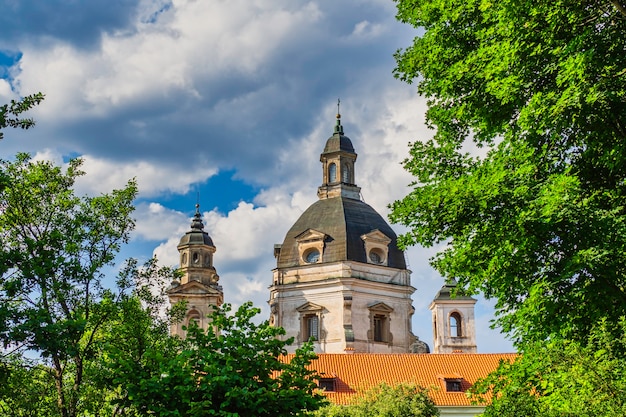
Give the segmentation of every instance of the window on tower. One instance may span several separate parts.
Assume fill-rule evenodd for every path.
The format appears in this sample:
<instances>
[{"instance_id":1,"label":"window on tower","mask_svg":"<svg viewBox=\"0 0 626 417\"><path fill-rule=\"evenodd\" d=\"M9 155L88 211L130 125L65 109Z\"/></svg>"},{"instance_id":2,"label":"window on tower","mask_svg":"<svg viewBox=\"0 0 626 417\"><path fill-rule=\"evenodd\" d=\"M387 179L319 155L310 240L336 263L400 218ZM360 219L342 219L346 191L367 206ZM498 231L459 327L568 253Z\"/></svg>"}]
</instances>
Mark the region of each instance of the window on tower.
<instances>
[{"instance_id":1,"label":"window on tower","mask_svg":"<svg viewBox=\"0 0 626 417\"><path fill-rule=\"evenodd\" d=\"M329 183L333 183L337 181L337 167L335 163L331 163L329 166L328 173L328 181Z\"/></svg>"},{"instance_id":2,"label":"window on tower","mask_svg":"<svg viewBox=\"0 0 626 417\"><path fill-rule=\"evenodd\" d=\"M349 168L345 163L342 168L342 182L347 183L351 183L350 178L350 172Z\"/></svg>"},{"instance_id":3,"label":"window on tower","mask_svg":"<svg viewBox=\"0 0 626 417\"><path fill-rule=\"evenodd\" d=\"M461 324L462 322L460 314L458 312L455 312L451 313L449 318L450 330L450 336L453 337L462 337L462 328Z\"/></svg>"}]
</instances>

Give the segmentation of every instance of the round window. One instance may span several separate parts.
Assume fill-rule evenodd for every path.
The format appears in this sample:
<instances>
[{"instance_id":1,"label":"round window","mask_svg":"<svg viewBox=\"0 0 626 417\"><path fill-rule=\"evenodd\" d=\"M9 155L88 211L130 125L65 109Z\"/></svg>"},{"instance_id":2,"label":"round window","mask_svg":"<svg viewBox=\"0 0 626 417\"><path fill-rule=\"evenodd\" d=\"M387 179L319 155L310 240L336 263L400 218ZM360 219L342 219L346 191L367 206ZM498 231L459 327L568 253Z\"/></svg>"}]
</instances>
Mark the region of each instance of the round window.
<instances>
[{"instance_id":1,"label":"round window","mask_svg":"<svg viewBox=\"0 0 626 417\"><path fill-rule=\"evenodd\" d=\"M312 249L305 254L305 261L308 263L317 263L319 260L320 256L320 252L316 249Z\"/></svg>"},{"instance_id":2,"label":"round window","mask_svg":"<svg viewBox=\"0 0 626 417\"><path fill-rule=\"evenodd\" d=\"M380 253L376 251L370 251L369 256L371 262L377 264L383 263L382 262L382 257Z\"/></svg>"}]
</instances>

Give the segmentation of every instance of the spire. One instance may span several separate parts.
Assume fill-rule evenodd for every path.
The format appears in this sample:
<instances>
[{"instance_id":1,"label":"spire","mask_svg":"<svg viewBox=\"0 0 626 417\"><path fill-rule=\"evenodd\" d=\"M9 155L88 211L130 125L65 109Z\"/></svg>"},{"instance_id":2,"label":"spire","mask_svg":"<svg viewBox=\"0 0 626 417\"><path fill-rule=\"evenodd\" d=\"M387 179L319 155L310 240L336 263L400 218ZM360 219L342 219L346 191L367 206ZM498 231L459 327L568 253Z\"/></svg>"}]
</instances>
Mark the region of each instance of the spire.
<instances>
[{"instance_id":1,"label":"spire","mask_svg":"<svg viewBox=\"0 0 626 417\"><path fill-rule=\"evenodd\" d=\"M334 133L337 134L343 135L344 133L343 128L341 124L340 104L340 99L338 99L337 104L337 108L338 108L336 117L337 121L335 128Z\"/></svg>"},{"instance_id":2,"label":"spire","mask_svg":"<svg viewBox=\"0 0 626 417\"><path fill-rule=\"evenodd\" d=\"M196 211L195 213L191 224L191 228L194 230L199 230L199 231L203 230L204 226L202 221L201 216L199 209L200 205L199 203L196 203L195 208L196 206Z\"/></svg>"}]
</instances>

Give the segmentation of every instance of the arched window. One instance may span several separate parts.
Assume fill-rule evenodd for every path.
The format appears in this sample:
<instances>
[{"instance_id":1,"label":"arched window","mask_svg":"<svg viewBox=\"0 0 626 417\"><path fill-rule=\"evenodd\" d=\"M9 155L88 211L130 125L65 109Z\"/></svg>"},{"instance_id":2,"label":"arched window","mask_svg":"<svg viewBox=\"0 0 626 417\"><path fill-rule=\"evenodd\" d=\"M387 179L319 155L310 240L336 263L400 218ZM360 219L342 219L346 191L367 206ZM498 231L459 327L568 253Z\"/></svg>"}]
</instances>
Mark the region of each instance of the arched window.
<instances>
[{"instance_id":1,"label":"arched window","mask_svg":"<svg viewBox=\"0 0 626 417\"><path fill-rule=\"evenodd\" d=\"M342 182L347 183L351 183L350 178L350 171L348 166L347 165L343 165L342 172Z\"/></svg>"},{"instance_id":2,"label":"arched window","mask_svg":"<svg viewBox=\"0 0 626 417\"><path fill-rule=\"evenodd\" d=\"M329 175L328 181L329 183L333 183L337 181L337 168L335 163L331 163L329 166L328 173L328 177Z\"/></svg>"},{"instance_id":3,"label":"arched window","mask_svg":"<svg viewBox=\"0 0 626 417\"><path fill-rule=\"evenodd\" d=\"M450 316L449 320L450 324L450 336L453 337L462 337L462 328L461 324L462 322L460 314L457 312L453 312Z\"/></svg>"},{"instance_id":4,"label":"arched window","mask_svg":"<svg viewBox=\"0 0 626 417\"><path fill-rule=\"evenodd\" d=\"M181 257L181 266L182 266L186 265L187 261L187 254L185 253L183 253Z\"/></svg>"},{"instance_id":5,"label":"arched window","mask_svg":"<svg viewBox=\"0 0 626 417\"><path fill-rule=\"evenodd\" d=\"M200 326L200 313L196 310L190 310L187 314L187 326L191 326L194 322L197 326Z\"/></svg>"}]
</instances>

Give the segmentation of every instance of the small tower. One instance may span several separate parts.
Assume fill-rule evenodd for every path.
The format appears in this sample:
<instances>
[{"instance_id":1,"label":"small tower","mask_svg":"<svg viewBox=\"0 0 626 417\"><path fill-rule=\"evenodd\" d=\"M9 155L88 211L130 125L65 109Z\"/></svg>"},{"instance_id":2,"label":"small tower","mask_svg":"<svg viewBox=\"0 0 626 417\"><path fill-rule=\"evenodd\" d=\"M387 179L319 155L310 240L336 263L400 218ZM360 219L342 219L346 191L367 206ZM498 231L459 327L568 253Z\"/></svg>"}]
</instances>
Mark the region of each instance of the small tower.
<instances>
[{"instance_id":1,"label":"small tower","mask_svg":"<svg viewBox=\"0 0 626 417\"><path fill-rule=\"evenodd\" d=\"M457 286L456 281L451 280L442 287L428 308L432 311L434 342L434 353L477 353L474 311L476 300L457 291L454 297L452 294Z\"/></svg>"},{"instance_id":2,"label":"small tower","mask_svg":"<svg viewBox=\"0 0 626 417\"><path fill-rule=\"evenodd\" d=\"M177 248L180 255L180 270L183 274L180 282L174 280L167 292L171 306L180 301L187 301L187 310L183 321L172 325L170 331L172 335L184 336L183 326L187 326L192 321L196 321L199 327L206 330L209 324L207 317L214 306L220 306L223 302L223 288L218 284L219 278L213 265L213 255L216 249L210 236L205 232L199 209L199 204L196 204L196 211L191 224L191 229L181 239Z\"/></svg>"}]
</instances>

